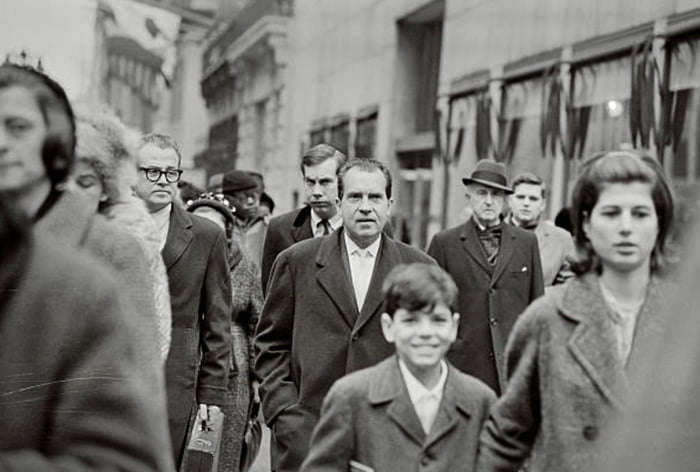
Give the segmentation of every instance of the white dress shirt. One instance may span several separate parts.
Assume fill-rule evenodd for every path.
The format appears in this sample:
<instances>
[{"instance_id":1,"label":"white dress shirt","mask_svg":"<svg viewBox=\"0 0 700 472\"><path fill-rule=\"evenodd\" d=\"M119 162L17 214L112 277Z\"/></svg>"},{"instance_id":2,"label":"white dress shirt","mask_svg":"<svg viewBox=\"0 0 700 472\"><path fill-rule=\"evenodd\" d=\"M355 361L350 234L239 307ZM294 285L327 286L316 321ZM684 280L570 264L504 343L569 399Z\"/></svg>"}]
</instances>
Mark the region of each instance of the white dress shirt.
<instances>
[{"instance_id":1,"label":"white dress shirt","mask_svg":"<svg viewBox=\"0 0 700 472\"><path fill-rule=\"evenodd\" d=\"M358 311L361 311L363 306L373 273L375 263L382 237L381 234L377 240L365 249L360 248L348 235L347 232L344 232L345 243L348 254L353 286L355 294Z\"/></svg>"},{"instance_id":2,"label":"white dress shirt","mask_svg":"<svg viewBox=\"0 0 700 472\"><path fill-rule=\"evenodd\" d=\"M310 221L312 233L314 238L324 236L324 229L322 223L321 225L322 219L311 209L311 216ZM342 226L342 217L339 211L327 221L329 225L329 232L333 232Z\"/></svg>"},{"instance_id":3,"label":"white dress shirt","mask_svg":"<svg viewBox=\"0 0 700 472\"><path fill-rule=\"evenodd\" d=\"M160 246L161 252L166 244L169 228L169 224L172 207L172 203L159 210L150 214L155 222L158 229L158 237L160 242Z\"/></svg>"},{"instance_id":4,"label":"white dress shirt","mask_svg":"<svg viewBox=\"0 0 700 472\"><path fill-rule=\"evenodd\" d=\"M403 361L399 358L399 367L406 386L408 391L409 397L424 430L426 434L428 434L435 420L443 394L447 376L447 366L444 360L440 361L441 374L437 384L432 389L428 390L410 371Z\"/></svg>"}]
</instances>

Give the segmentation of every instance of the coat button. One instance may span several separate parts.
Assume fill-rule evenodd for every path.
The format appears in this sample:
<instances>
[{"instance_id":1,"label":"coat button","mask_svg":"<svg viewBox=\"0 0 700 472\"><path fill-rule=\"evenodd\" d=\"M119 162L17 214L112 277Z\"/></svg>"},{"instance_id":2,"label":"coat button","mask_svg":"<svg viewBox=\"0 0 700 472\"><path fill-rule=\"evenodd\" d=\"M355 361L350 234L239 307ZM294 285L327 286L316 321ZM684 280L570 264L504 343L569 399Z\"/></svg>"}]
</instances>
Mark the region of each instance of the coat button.
<instances>
[{"instance_id":1,"label":"coat button","mask_svg":"<svg viewBox=\"0 0 700 472\"><path fill-rule=\"evenodd\" d=\"M353 334L351 338L352 341L357 341L359 340L359 336L357 334Z\"/></svg>"},{"instance_id":2,"label":"coat button","mask_svg":"<svg viewBox=\"0 0 700 472\"><path fill-rule=\"evenodd\" d=\"M492 326L496 326L498 323L498 321L494 318L492 318L490 319L490 323Z\"/></svg>"},{"instance_id":3,"label":"coat button","mask_svg":"<svg viewBox=\"0 0 700 472\"><path fill-rule=\"evenodd\" d=\"M494 358L494 353L492 352L491 351L488 355L489 360L493 360Z\"/></svg>"},{"instance_id":4,"label":"coat button","mask_svg":"<svg viewBox=\"0 0 700 472\"><path fill-rule=\"evenodd\" d=\"M598 435L598 429L596 426L588 425L583 428L583 429L582 433L584 438L589 441L592 441L596 439Z\"/></svg>"},{"instance_id":5,"label":"coat button","mask_svg":"<svg viewBox=\"0 0 700 472\"><path fill-rule=\"evenodd\" d=\"M431 461L431 459L430 455L426 454L425 453L422 457L420 462L422 466L428 466Z\"/></svg>"}]
</instances>

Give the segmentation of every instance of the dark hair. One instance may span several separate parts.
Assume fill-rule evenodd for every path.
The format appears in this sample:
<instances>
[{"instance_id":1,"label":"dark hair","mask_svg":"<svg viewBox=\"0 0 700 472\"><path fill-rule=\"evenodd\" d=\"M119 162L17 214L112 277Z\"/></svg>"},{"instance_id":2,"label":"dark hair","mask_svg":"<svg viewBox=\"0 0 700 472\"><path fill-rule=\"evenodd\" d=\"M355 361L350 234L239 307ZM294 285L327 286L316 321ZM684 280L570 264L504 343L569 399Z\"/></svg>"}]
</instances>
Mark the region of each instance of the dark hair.
<instances>
[{"instance_id":1,"label":"dark hair","mask_svg":"<svg viewBox=\"0 0 700 472\"><path fill-rule=\"evenodd\" d=\"M149 144L151 144L161 149L172 149L175 151L178 158L178 169L181 165L181 153L177 142L171 137L167 135L159 133L150 133L141 137L139 142L138 149L140 149Z\"/></svg>"},{"instance_id":2,"label":"dark hair","mask_svg":"<svg viewBox=\"0 0 700 472\"><path fill-rule=\"evenodd\" d=\"M652 185L651 195L658 220L658 235L651 257L651 271L655 272L663 268L666 262L665 257L666 244L674 218L674 199L664 171L655 159L638 151L611 151L595 154L582 165L573 190L572 199L572 216L575 242L579 253L578 261L572 263L572 268L578 275L593 270L600 271L600 263L583 230L583 225L593 210L605 185L612 183L623 183L642 182Z\"/></svg>"},{"instance_id":3,"label":"dark hair","mask_svg":"<svg viewBox=\"0 0 700 472\"><path fill-rule=\"evenodd\" d=\"M571 234L573 234L573 224L571 214L571 207L562 207L556 215L554 220L554 224L559 227L566 230Z\"/></svg>"},{"instance_id":4,"label":"dark hair","mask_svg":"<svg viewBox=\"0 0 700 472\"><path fill-rule=\"evenodd\" d=\"M184 180L180 180L177 184L178 191L181 199L185 206L190 204L200 198L201 195L205 194L204 190L190 182Z\"/></svg>"},{"instance_id":5,"label":"dark hair","mask_svg":"<svg viewBox=\"0 0 700 472\"><path fill-rule=\"evenodd\" d=\"M336 175L338 175L340 170L347 160L345 155L337 149L329 144L322 143L314 146L306 151L302 158L300 168L303 176L305 173L305 166L314 166L322 163L329 159L335 159L337 164L336 169Z\"/></svg>"},{"instance_id":6,"label":"dark hair","mask_svg":"<svg viewBox=\"0 0 700 472\"><path fill-rule=\"evenodd\" d=\"M393 317L396 311L401 308L410 311L425 309L433 309L438 303L443 303L455 312L458 291L456 285L450 275L437 265L425 263L398 264L389 274L384 281L382 288L384 299L384 311Z\"/></svg>"},{"instance_id":7,"label":"dark hair","mask_svg":"<svg viewBox=\"0 0 700 472\"><path fill-rule=\"evenodd\" d=\"M385 189L386 197L390 199L392 195L392 177L388 168L380 162L372 159L359 158L348 161L339 171L338 176L338 195L341 200L343 196L344 186L344 178L348 171L354 168L364 172L370 172L381 171L386 179L386 185Z\"/></svg>"},{"instance_id":8,"label":"dark hair","mask_svg":"<svg viewBox=\"0 0 700 472\"><path fill-rule=\"evenodd\" d=\"M515 191L516 187L521 184L526 184L537 185L541 187L541 194L543 199L546 198L546 192L547 190L546 185L542 179L534 173L529 172L525 172L520 174L512 181L511 188Z\"/></svg>"},{"instance_id":9,"label":"dark hair","mask_svg":"<svg viewBox=\"0 0 700 472\"><path fill-rule=\"evenodd\" d=\"M50 181L54 185L65 180L73 164L76 140L75 120L73 111L64 89L55 81L46 74L30 67L5 62L0 67L0 89L16 86L25 88L32 92L44 119L47 129L47 134L42 149L42 159Z\"/></svg>"}]
</instances>

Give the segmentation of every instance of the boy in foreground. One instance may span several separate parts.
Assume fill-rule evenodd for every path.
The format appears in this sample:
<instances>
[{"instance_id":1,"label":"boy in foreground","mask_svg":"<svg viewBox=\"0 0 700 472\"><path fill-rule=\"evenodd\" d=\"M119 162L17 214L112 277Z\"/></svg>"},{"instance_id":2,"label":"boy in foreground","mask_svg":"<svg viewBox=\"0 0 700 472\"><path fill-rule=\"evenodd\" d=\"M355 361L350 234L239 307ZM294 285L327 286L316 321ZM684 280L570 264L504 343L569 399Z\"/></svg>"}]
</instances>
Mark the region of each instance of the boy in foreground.
<instances>
[{"instance_id":1,"label":"boy in foreground","mask_svg":"<svg viewBox=\"0 0 700 472\"><path fill-rule=\"evenodd\" d=\"M320 418L312 436L309 455L302 466L302 472L335 471L387 471L391 470L470 471L474 469L480 430L496 397L493 391L482 382L457 370L443 358L456 337L460 314L454 312L458 289L448 274L438 266L422 263L396 266L386 279L383 288L386 309L381 318L383 334L395 346L396 354L372 367L349 374L336 382L324 400Z\"/></svg>"}]
</instances>

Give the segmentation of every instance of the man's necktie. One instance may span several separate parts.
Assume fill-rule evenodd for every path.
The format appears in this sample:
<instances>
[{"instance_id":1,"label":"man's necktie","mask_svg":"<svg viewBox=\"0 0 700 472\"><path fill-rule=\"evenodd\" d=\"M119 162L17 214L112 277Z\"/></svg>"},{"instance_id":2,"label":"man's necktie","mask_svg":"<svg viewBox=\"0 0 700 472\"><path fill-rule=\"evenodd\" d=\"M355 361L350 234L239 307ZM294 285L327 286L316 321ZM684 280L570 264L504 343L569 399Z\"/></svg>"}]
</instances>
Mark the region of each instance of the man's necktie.
<instances>
[{"instance_id":1,"label":"man's necktie","mask_svg":"<svg viewBox=\"0 0 700 472\"><path fill-rule=\"evenodd\" d=\"M501 236L501 228L500 225L495 227L477 231L479 239L487 255L488 262L493 265L495 264L499 251Z\"/></svg>"},{"instance_id":2,"label":"man's necktie","mask_svg":"<svg viewBox=\"0 0 700 472\"><path fill-rule=\"evenodd\" d=\"M330 222L329 224L328 220L321 220L318 224L322 226L323 230L323 234L324 236L330 234Z\"/></svg>"}]
</instances>

